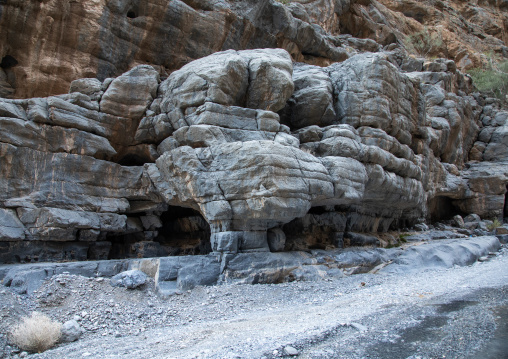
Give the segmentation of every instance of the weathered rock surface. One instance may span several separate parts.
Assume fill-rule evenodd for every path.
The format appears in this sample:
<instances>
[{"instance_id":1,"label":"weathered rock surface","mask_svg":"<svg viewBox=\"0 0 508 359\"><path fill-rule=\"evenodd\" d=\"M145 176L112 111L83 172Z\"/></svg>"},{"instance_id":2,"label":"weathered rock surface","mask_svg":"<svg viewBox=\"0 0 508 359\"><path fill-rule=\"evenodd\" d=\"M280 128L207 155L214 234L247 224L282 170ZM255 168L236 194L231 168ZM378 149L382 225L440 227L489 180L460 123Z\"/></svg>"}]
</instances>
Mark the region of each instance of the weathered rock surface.
<instances>
[{"instance_id":1,"label":"weathered rock surface","mask_svg":"<svg viewBox=\"0 0 508 359\"><path fill-rule=\"evenodd\" d=\"M238 50L256 48L285 48L297 61L340 61L347 58L346 50L336 45L321 28L293 16L287 7L278 2L270 0L218 1L182 1L133 3L129 1L110 2L103 0L85 4L51 0L43 3L8 1L0 5L0 30L5 36L0 42L0 56L2 63L0 74L0 90L2 95L20 98L55 95L65 93L72 81L82 77L95 77L102 81L110 77L115 77L139 64L149 63L155 65L157 72L163 75L181 68L184 64L222 50L233 49ZM326 1L328 7L312 15L321 25L330 24L335 16L335 2ZM103 94L115 104L115 100L107 91ZM116 102L116 111L126 102ZM138 106L143 106L143 99L137 98ZM79 87L76 83L73 90Z\"/></svg>"},{"instance_id":2,"label":"weathered rock surface","mask_svg":"<svg viewBox=\"0 0 508 359\"><path fill-rule=\"evenodd\" d=\"M501 242L494 236L488 236L465 239L448 239L434 240L439 236L422 234L422 243L407 245L403 248L355 248L328 250L314 250L307 252L296 251L280 253L241 253L235 254L198 256L179 256L145 259L128 259L117 261L92 261L77 263L55 263L16 265L0 265L0 282L20 294L31 294L41 286L44 281L56 275L76 275L103 280L102 277L111 277L110 283L127 288L133 288L146 282L152 277L159 293L164 296L176 294L192 289L197 286L207 286L219 284L255 284L278 283L292 281L311 281L342 277L348 275L371 272L392 273L403 271L418 271L431 268L446 268L469 265L499 250ZM69 341L80 335L79 326L69 322Z\"/></svg>"},{"instance_id":3,"label":"weathered rock surface","mask_svg":"<svg viewBox=\"0 0 508 359\"><path fill-rule=\"evenodd\" d=\"M118 274L111 278L110 282L112 286L119 287L124 287L128 289L134 289L139 287L145 284L147 280L146 274L139 270L130 270L128 271L122 272Z\"/></svg>"},{"instance_id":4,"label":"weathered rock surface","mask_svg":"<svg viewBox=\"0 0 508 359\"><path fill-rule=\"evenodd\" d=\"M404 72L410 57L399 49L354 55L345 61L325 67L293 63L290 54L280 48L239 51L227 50L189 63L162 80L152 66L139 65L115 79L74 81L69 94L36 99L0 101L0 120L7 130L0 132L0 232L5 262L46 260L60 251L56 259L92 259L157 256L215 252L226 253L321 249L381 245L379 233L431 220L450 219L455 215L477 214L484 219L506 216L507 173L504 130L508 115L495 105L487 106L485 98L472 92L471 79L458 71L452 61L440 59L422 64L421 71ZM195 275L190 273L168 281L170 287L184 287Z\"/></svg>"},{"instance_id":5,"label":"weathered rock surface","mask_svg":"<svg viewBox=\"0 0 508 359\"><path fill-rule=\"evenodd\" d=\"M75 341L79 339L83 333L83 329L76 320L69 320L62 325L61 330L61 336L59 341L63 343L66 343Z\"/></svg>"},{"instance_id":6,"label":"weathered rock surface","mask_svg":"<svg viewBox=\"0 0 508 359\"><path fill-rule=\"evenodd\" d=\"M502 1L478 2L449 1L445 4L432 1L354 0L295 0L286 5L274 0L171 1L167 2L148 1L139 3L123 0L112 3L104 0L83 4L54 0L38 2L7 0L0 5L0 30L5 35L0 42L0 96L19 98L54 95L66 92L72 82L81 77L95 77L101 81L118 76L136 65L149 63L155 66L155 71L164 76L190 62L216 52L230 49L239 50L257 48L282 48L288 51L295 61L326 66L347 59L350 54L367 51L376 52L383 46L400 44L415 55L423 57L446 57L454 60L459 68L464 70L479 66L487 61L483 54L493 51L500 56L508 56L506 44L506 4ZM95 100L104 95L117 112L125 102L116 102L106 90L90 80L74 83L72 90L86 91ZM421 71L424 61L405 60L404 68L413 71ZM132 98L137 105L143 107L143 98ZM433 65L425 68L430 70L438 68Z\"/></svg>"}]
</instances>

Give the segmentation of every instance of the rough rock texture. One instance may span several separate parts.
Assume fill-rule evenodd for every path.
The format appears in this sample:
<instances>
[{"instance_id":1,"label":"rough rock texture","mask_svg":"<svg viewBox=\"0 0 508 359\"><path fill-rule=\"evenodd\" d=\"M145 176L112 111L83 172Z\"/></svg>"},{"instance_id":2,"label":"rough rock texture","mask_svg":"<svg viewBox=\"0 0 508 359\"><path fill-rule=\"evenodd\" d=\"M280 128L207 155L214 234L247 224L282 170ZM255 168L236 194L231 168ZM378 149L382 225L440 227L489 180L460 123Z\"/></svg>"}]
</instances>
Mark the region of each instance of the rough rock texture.
<instances>
[{"instance_id":1,"label":"rough rock texture","mask_svg":"<svg viewBox=\"0 0 508 359\"><path fill-rule=\"evenodd\" d=\"M61 336L59 341L63 343L66 343L75 341L79 339L83 333L84 331L76 320L69 320L62 325L61 330Z\"/></svg>"},{"instance_id":2,"label":"rough rock texture","mask_svg":"<svg viewBox=\"0 0 508 359\"><path fill-rule=\"evenodd\" d=\"M381 241L373 234L422 222L473 213L485 218L506 216L506 197L508 180L505 136L508 114L498 104L472 92L471 80L456 69L450 60L439 59L422 67L422 71L401 71L410 57L400 50L360 54L324 68L306 64L293 65L289 52L279 49L220 52L185 65L161 82L155 69L143 64L112 80L74 80L68 95L22 100L0 101L0 122L6 126L0 133L0 243L5 250L1 260L6 262L57 259L98 259L220 252L226 253L340 248L350 246L379 245Z\"/></svg>"},{"instance_id":3,"label":"rough rock texture","mask_svg":"<svg viewBox=\"0 0 508 359\"><path fill-rule=\"evenodd\" d=\"M83 3L54 0L40 2L10 1L0 3L0 31L4 35L0 41L0 57L2 64L0 71L0 95L21 98L52 95L66 93L71 82L82 77L95 77L102 81L109 77L115 77L139 64L153 64L158 72L164 76L189 62L222 50L233 49L237 50L253 48L283 48L290 52L295 60L302 61L306 59L311 62L344 60L348 56L345 49L336 46L321 28L293 16L288 8L274 0L213 1L209 0L199 1L188 0L135 2L123 0L113 2L104 0ZM321 14L315 14L324 24L330 22L327 18L335 16L329 0L330 4Z\"/></svg>"},{"instance_id":4,"label":"rough rock texture","mask_svg":"<svg viewBox=\"0 0 508 359\"><path fill-rule=\"evenodd\" d=\"M358 51L379 51L381 47L399 44L418 57L434 56L453 59L462 70L480 66L487 61L484 54L492 51L501 56L508 56L506 1L491 1L339 0L293 0L287 6L275 0L202 0L149 1L135 2L126 0L112 1L100 0L89 2L7 0L0 3L0 29L3 36L0 42L0 96L18 98L55 95L65 93L72 82L81 77L94 77L101 81L118 76L139 64L153 64L158 73L164 76L192 61L219 51L259 48L282 48L288 51L294 60L311 64L327 65L347 58ZM89 81L72 87L92 91L98 83ZM405 68L417 68L423 66L423 60L406 60ZM144 99L135 99L142 107ZM95 89L94 96L105 89Z\"/></svg>"},{"instance_id":5,"label":"rough rock texture","mask_svg":"<svg viewBox=\"0 0 508 359\"><path fill-rule=\"evenodd\" d=\"M118 274L111 278L110 282L112 286L117 287L124 287L128 289L134 289L139 287L145 284L147 280L146 274L139 270L130 270L128 271L122 272Z\"/></svg>"}]
</instances>

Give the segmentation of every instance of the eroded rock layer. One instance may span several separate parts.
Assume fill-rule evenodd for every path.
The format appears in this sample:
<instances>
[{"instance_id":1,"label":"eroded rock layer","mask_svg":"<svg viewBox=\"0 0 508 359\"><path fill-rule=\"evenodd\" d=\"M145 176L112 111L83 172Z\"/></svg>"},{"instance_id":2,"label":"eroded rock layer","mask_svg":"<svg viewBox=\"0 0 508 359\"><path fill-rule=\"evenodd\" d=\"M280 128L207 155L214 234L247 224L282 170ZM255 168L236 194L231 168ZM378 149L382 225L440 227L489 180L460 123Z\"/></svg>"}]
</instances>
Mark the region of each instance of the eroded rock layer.
<instances>
[{"instance_id":1,"label":"eroded rock layer","mask_svg":"<svg viewBox=\"0 0 508 359\"><path fill-rule=\"evenodd\" d=\"M500 109L497 102L474 93L470 78L458 71L453 61L441 59L426 63L422 71L408 71L408 63L415 60L399 49L354 55L342 62L323 67L293 62L289 53L281 48L238 51L226 50L189 63L162 80L152 66L140 65L112 80L84 79L71 82L69 94L42 98L0 101L0 236L1 262L139 257L216 252L225 253L294 250L378 244L378 239L369 234L460 214L476 213L484 218L505 217L508 179L507 137L508 113Z\"/></svg>"},{"instance_id":2,"label":"eroded rock layer","mask_svg":"<svg viewBox=\"0 0 508 359\"><path fill-rule=\"evenodd\" d=\"M326 66L346 59L357 52L375 51L401 46L417 56L452 58L461 70L478 67L487 61L486 54L508 57L506 0L481 1L391 0L295 0L287 1L265 0L148 0L141 1L123 0L70 1L62 0L29 1L25 0L5 0L0 3L0 91L0 97L22 98L41 97L65 93L74 79L85 77L95 77L102 81L111 77L116 77L139 64L150 64L164 77L188 63L216 52L230 49L281 48L287 50L295 61ZM418 63L412 63L413 67L418 71Z\"/></svg>"}]
</instances>

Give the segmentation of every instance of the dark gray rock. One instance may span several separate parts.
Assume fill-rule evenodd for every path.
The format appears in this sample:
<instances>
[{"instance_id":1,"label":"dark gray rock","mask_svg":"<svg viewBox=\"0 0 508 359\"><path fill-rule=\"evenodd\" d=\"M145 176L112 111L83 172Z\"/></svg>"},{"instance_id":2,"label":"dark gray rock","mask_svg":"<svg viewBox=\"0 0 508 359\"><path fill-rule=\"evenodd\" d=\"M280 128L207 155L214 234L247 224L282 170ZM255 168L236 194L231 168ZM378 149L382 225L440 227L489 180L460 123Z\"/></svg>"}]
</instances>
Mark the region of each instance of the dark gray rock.
<instances>
[{"instance_id":1,"label":"dark gray rock","mask_svg":"<svg viewBox=\"0 0 508 359\"><path fill-rule=\"evenodd\" d=\"M351 246L369 246L367 245L379 246L380 242L378 238L376 237L362 234L358 233L348 232L345 234L345 238L348 239Z\"/></svg>"},{"instance_id":2,"label":"dark gray rock","mask_svg":"<svg viewBox=\"0 0 508 359\"><path fill-rule=\"evenodd\" d=\"M9 271L3 279L3 285L10 287L14 291L19 294L30 294L34 291L38 289L43 282L48 276L47 272L42 268L35 268L31 269L28 268L24 269L16 270L14 269Z\"/></svg>"},{"instance_id":3,"label":"dark gray rock","mask_svg":"<svg viewBox=\"0 0 508 359\"><path fill-rule=\"evenodd\" d=\"M268 229L267 236L268 245L269 247L271 252L276 252L283 251L285 246L286 240L286 236L284 232L279 228L274 228L269 230Z\"/></svg>"},{"instance_id":4,"label":"dark gray rock","mask_svg":"<svg viewBox=\"0 0 508 359\"><path fill-rule=\"evenodd\" d=\"M209 255L207 256L193 256L167 257L159 259L158 268L155 278L156 287L164 295L170 295L174 294L178 291L182 291L191 289L199 285L212 285L216 284L220 273L220 263L216 255Z\"/></svg>"}]
</instances>

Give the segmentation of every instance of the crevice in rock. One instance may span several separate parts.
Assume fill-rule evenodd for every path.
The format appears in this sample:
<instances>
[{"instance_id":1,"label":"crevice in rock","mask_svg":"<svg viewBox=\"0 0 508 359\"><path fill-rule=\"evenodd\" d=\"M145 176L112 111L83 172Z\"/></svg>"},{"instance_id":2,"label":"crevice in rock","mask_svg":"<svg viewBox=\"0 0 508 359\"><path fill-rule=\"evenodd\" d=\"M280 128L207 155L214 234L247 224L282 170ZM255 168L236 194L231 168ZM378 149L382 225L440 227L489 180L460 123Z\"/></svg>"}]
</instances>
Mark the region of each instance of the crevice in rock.
<instances>
[{"instance_id":1,"label":"crevice in rock","mask_svg":"<svg viewBox=\"0 0 508 359\"><path fill-rule=\"evenodd\" d=\"M438 221L451 219L457 214L462 216L466 215L457 208L453 203L453 199L443 196L436 196L428 201L429 214L431 222L436 222Z\"/></svg>"},{"instance_id":2,"label":"crevice in rock","mask_svg":"<svg viewBox=\"0 0 508 359\"><path fill-rule=\"evenodd\" d=\"M286 236L285 251L306 251L314 249L322 249L343 248L343 238L347 219L345 214L340 212L327 212L323 206L319 207L312 207L306 215L296 219L284 225L282 228Z\"/></svg>"},{"instance_id":3,"label":"crevice in rock","mask_svg":"<svg viewBox=\"0 0 508 359\"><path fill-rule=\"evenodd\" d=\"M189 208L175 207L170 206L166 211L159 215L139 213L139 218L145 228L139 232L107 236L106 240L111 243L111 249L107 259L140 258L186 255L199 255L211 253L210 236L210 226L199 212ZM150 221L147 217L153 217L157 223L160 219L160 225L155 228L147 225Z\"/></svg>"},{"instance_id":4,"label":"crevice in rock","mask_svg":"<svg viewBox=\"0 0 508 359\"><path fill-rule=\"evenodd\" d=\"M129 18L133 19L137 17L138 17L138 16L134 10L129 10L126 15Z\"/></svg>"},{"instance_id":5,"label":"crevice in rock","mask_svg":"<svg viewBox=\"0 0 508 359\"><path fill-rule=\"evenodd\" d=\"M508 222L508 186L507 184L505 195L503 214L504 221L507 222Z\"/></svg>"},{"instance_id":6,"label":"crevice in rock","mask_svg":"<svg viewBox=\"0 0 508 359\"><path fill-rule=\"evenodd\" d=\"M117 161L117 163L123 166L142 166L146 163L150 162L152 161L148 161L140 156L135 154L128 154L123 157Z\"/></svg>"},{"instance_id":7,"label":"crevice in rock","mask_svg":"<svg viewBox=\"0 0 508 359\"><path fill-rule=\"evenodd\" d=\"M163 225L159 230L159 234L156 239L161 245L173 248L170 255L207 254L211 252L210 235L210 226L200 213L192 209L177 207L169 207L169 209L160 216Z\"/></svg>"},{"instance_id":8,"label":"crevice in rock","mask_svg":"<svg viewBox=\"0 0 508 359\"><path fill-rule=\"evenodd\" d=\"M0 67L4 69L4 70L9 69L17 65L18 65L18 61L12 56L11 55L7 55L3 57L0 64Z\"/></svg>"},{"instance_id":9,"label":"crevice in rock","mask_svg":"<svg viewBox=\"0 0 508 359\"><path fill-rule=\"evenodd\" d=\"M16 86L16 76L12 68L18 65L18 61L14 57L10 55L5 55L2 59L0 63L0 97L9 97L15 92Z\"/></svg>"}]
</instances>

